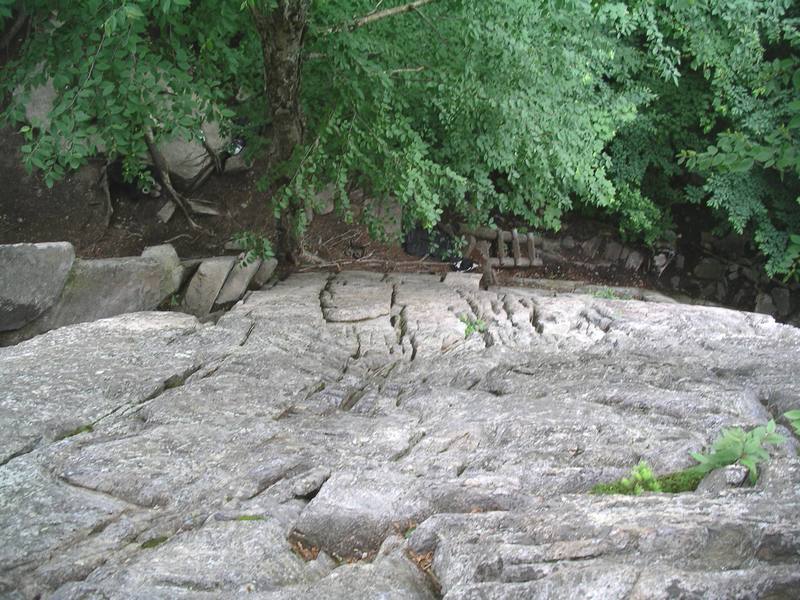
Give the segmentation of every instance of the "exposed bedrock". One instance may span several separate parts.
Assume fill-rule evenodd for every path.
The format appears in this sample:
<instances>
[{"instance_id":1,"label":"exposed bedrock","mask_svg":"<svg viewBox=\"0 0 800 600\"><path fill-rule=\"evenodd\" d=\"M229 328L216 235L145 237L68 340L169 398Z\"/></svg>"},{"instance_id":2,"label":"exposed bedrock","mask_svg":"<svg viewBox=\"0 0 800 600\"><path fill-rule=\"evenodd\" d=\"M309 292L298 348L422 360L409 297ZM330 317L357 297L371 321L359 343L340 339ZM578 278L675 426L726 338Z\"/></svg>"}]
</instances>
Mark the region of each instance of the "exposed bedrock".
<instances>
[{"instance_id":1,"label":"exposed bedrock","mask_svg":"<svg viewBox=\"0 0 800 600\"><path fill-rule=\"evenodd\" d=\"M268 290L252 293L212 326L178 313L137 313L61 328L0 352L0 598L218 598L245 594L254 598L448 598L796 598L800 585L800 464L791 432L778 427L791 442L778 447L756 486L671 495L589 496L592 485L621 477L643 459L660 475L694 464L688 453L708 448L724 427L752 427L800 406L800 331L765 316L722 309L509 289L480 291L467 279L443 282L429 275L345 273L295 275Z\"/></svg>"}]
</instances>

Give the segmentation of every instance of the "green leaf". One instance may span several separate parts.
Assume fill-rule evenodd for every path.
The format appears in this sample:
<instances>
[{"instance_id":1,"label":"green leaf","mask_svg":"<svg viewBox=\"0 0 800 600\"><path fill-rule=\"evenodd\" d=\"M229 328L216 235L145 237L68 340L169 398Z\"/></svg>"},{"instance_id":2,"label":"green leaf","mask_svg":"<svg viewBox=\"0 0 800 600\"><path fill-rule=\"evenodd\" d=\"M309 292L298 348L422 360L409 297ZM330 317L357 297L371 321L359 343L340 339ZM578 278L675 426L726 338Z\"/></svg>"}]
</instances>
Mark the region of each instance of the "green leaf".
<instances>
[{"instance_id":1,"label":"green leaf","mask_svg":"<svg viewBox=\"0 0 800 600\"><path fill-rule=\"evenodd\" d=\"M131 4L125 4L124 8L126 15L129 19L141 19L145 16L140 7L136 4L129 3Z\"/></svg>"}]
</instances>

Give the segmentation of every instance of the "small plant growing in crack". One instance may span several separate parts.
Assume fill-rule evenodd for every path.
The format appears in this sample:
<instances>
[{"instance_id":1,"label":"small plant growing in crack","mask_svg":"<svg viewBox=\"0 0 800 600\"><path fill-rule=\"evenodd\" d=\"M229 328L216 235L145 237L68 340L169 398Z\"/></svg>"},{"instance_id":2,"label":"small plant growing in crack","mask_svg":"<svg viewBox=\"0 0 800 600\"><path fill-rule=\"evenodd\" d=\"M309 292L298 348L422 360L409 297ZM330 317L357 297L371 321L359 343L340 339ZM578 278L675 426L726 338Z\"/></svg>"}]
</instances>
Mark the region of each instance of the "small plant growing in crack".
<instances>
[{"instance_id":1,"label":"small plant growing in crack","mask_svg":"<svg viewBox=\"0 0 800 600\"><path fill-rule=\"evenodd\" d=\"M270 241L265 236L248 231L243 231L233 236L233 241L237 243L242 252L239 258L239 267L243 268L258 260L267 260L274 257L274 253Z\"/></svg>"},{"instance_id":2,"label":"small plant growing in crack","mask_svg":"<svg viewBox=\"0 0 800 600\"><path fill-rule=\"evenodd\" d=\"M470 317L466 315L463 315L459 317L461 322L465 324L465 339L469 338L474 333L484 333L487 328L486 322L481 319Z\"/></svg>"},{"instance_id":3,"label":"small plant growing in crack","mask_svg":"<svg viewBox=\"0 0 800 600\"><path fill-rule=\"evenodd\" d=\"M784 413L784 417L788 420L790 425L794 431L795 435L800 436L800 410L792 410Z\"/></svg>"},{"instance_id":4,"label":"small plant growing in crack","mask_svg":"<svg viewBox=\"0 0 800 600\"><path fill-rule=\"evenodd\" d=\"M265 517L261 515L244 514L244 515L237 516L235 520L240 521L264 521Z\"/></svg>"},{"instance_id":5,"label":"small plant growing in crack","mask_svg":"<svg viewBox=\"0 0 800 600\"><path fill-rule=\"evenodd\" d=\"M592 296L596 298L618 300L631 300L634 298L625 294L619 293L608 287L604 287L604 288L597 290L592 293Z\"/></svg>"},{"instance_id":6,"label":"small plant growing in crack","mask_svg":"<svg viewBox=\"0 0 800 600\"><path fill-rule=\"evenodd\" d=\"M76 436L83 433L89 433L93 432L94 428L93 429L93 424L89 423L79 427L71 431L64 435L62 439L65 439L71 437Z\"/></svg>"},{"instance_id":7,"label":"small plant growing in crack","mask_svg":"<svg viewBox=\"0 0 800 600\"><path fill-rule=\"evenodd\" d=\"M718 468L737 463L748 468L750 484L755 484L758 477L758 465L767 462L770 457L764 446L768 444L779 444L785 442L785 438L779 434L775 433L775 420L771 420L765 425L757 427L746 433L741 427L724 430L721 436L714 444L709 454L691 453L692 457L700 464L696 467L706 474Z\"/></svg>"},{"instance_id":8,"label":"small plant growing in crack","mask_svg":"<svg viewBox=\"0 0 800 600\"><path fill-rule=\"evenodd\" d=\"M141 549L151 549L161 545L167 541L168 537L166 536L161 536L153 538L148 540L141 544Z\"/></svg>"},{"instance_id":9,"label":"small plant growing in crack","mask_svg":"<svg viewBox=\"0 0 800 600\"><path fill-rule=\"evenodd\" d=\"M608 484L599 484L592 487L591 494L619 494L638 495L645 491L672 493L694 491L706 475L716 469L735 464L740 464L748 469L750 485L755 484L758 478L758 466L769 461L769 454L764 445L784 443L785 438L775 432L775 422L771 420L765 425L757 427L747 432L740 428L725 429L707 454L690 453L699 464L678 472L656 477L646 462L640 462L633 470L630 476Z\"/></svg>"}]
</instances>

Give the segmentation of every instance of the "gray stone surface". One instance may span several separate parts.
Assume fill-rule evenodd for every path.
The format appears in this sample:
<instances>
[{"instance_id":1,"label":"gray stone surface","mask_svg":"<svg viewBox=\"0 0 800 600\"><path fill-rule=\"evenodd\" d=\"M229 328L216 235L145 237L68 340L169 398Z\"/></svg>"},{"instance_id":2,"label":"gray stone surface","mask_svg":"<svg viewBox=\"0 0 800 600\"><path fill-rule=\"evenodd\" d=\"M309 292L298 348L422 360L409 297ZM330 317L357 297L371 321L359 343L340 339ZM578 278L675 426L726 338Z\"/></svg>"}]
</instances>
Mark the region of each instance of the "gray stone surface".
<instances>
[{"instance_id":1,"label":"gray stone surface","mask_svg":"<svg viewBox=\"0 0 800 600\"><path fill-rule=\"evenodd\" d=\"M56 302L62 291L74 259L74 249L69 242L0 245L0 331L8 331L20 328L38 317Z\"/></svg>"},{"instance_id":2,"label":"gray stone surface","mask_svg":"<svg viewBox=\"0 0 800 600\"><path fill-rule=\"evenodd\" d=\"M165 298L178 291L183 283L184 277L184 268L174 248L171 244L164 244L160 245L148 247L142 252L142 257L156 260L160 264L162 269L161 290L161 297Z\"/></svg>"},{"instance_id":3,"label":"gray stone surface","mask_svg":"<svg viewBox=\"0 0 800 600\"><path fill-rule=\"evenodd\" d=\"M195 139L190 141L180 138L174 138L168 141L160 142L159 148L167 162L171 175L180 183L185 185L192 181L205 169L213 165L213 159L201 141ZM215 152L219 152L225 148L230 139L221 135L219 123L215 122L207 122L202 124L202 133L208 146Z\"/></svg>"},{"instance_id":4,"label":"gray stone surface","mask_svg":"<svg viewBox=\"0 0 800 600\"><path fill-rule=\"evenodd\" d=\"M772 316L777 316L777 309L771 295L763 292L762 292L757 295L754 310L755 312Z\"/></svg>"},{"instance_id":5,"label":"gray stone surface","mask_svg":"<svg viewBox=\"0 0 800 600\"><path fill-rule=\"evenodd\" d=\"M0 469L0 596L63 598L342 598L790 598L800 587L800 465L795 444L777 447L757 485L675 495L594 496L587 493L595 483L615 480L644 458L659 475L691 465L690 452L708 448L725 427L760 425L800 398L796 371L800 331L762 315L698 306L599 298L586 294L519 288L484 291L440 281L440 276L362 273L295 274L267 290L253 292L212 326L178 313L139 313L64 328L0 351L0 425L6 435ZM486 332L465 337L464 315L486 322Z\"/></svg>"},{"instance_id":6,"label":"gray stone surface","mask_svg":"<svg viewBox=\"0 0 800 600\"><path fill-rule=\"evenodd\" d=\"M619 260L623 249L622 245L617 242L613 241L607 241L604 251L604 258L609 261L613 262Z\"/></svg>"},{"instance_id":7,"label":"gray stone surface","mask_svg":"<svg viewBox=\"0 0 800 600\"><path fill-rule=\"evenodd\" d=\"M788 289L780 287L777 287L772 290L771 295L777 312L777 316L782 317L788 316L791 312L791 295Z\"/></svg>"},{"instance_id":8,"label":"gray stone surface","mask_svg":"<svg viewBox=\"0 0 800 600\"><path fill-rule=\"evenodd\" d=\"M232 257L217 257L203 260L195 272L185 292L181 307L184 312L200 317L206 316L211 310L225 282L236 263L236 259Z\"/></svg>"},{"instance_id":9,"label":"gray stone surface","mask_svg":"<svg viewBox=\"0 0 800 600\"><path fill-rule=\"evenodd\" d=\"M162 292L163 278L165 273L160 262L152 258L136 257L109 259L87 260L76 259L64 285L61 295L55 304L37 319L20 329L0 335L0 344L5 345L13 344L50 330L72 324L93 321L108 317L132 312L154 310L165 297Z\"/></svg>"},{"instance_id":10,"label":"gray stone surface","mask_svg":"<svg viewBox=\"0 0 800 600\"><path fill-rule=\"evenodd\" d=\"M247 290L250 283L255 274L259 269L262 263L261 259L256 259L246 265L237 262L229 273L216 299L215 303L220 305L238 301L244 294Z\"/></svg>"},{"instance_id":11,"label":"gray stone surface","mask_svg":"<svg viewBox=\"0 0 800 600\"><path fill-rule=\"evenodd\" d=\"M640 252L636 251L631 251L626 260L625 264L625 268L632 271L638 271L642 266L644 262L645 258Z\"/></svg>"},{"instance_id":12,"label":"gray stone surface","mask_svg":"<svg viewBox=\"0 0 800 600\"><path fill-rule=\"evenodd\" d=\"M258 270L253 277L250 283L250 288L256 290L260 289L266 285L272 277L277 267L277 259L271 258L262 262Z\"/></svg>"},{"instance_id":13,"label":"gray stone surface","mask_svg":"<svg viewBox=\"0 0 800 600\"><path fill-rule=\"evenodd\" d=\"M696 265L693 272L696 278L707 280L716 280L724 277L726 266L715 259L711 258L705 258Z\"/></svg>"}]
</instances>

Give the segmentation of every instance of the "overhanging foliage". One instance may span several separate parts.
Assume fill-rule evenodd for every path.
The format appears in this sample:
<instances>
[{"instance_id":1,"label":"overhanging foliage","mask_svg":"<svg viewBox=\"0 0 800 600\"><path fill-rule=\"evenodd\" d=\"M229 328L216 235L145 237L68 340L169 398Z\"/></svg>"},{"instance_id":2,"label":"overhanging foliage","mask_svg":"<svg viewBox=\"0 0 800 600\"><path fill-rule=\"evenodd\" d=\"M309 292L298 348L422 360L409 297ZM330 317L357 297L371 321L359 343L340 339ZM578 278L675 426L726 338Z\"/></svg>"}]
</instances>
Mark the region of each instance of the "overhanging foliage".
<instances>
[{"instance_id":1,"label":"overhanging foliage","mask_svg":"<svg viewBox=\"0 0 800 600\"><path fill-rule=\"evenodd\" d=\"M52 80L57 99L47 122L27 122L24 113L26 94L18 93L4 115L27 135L26 160L51 182L99 151L124 160L128 177L141 176L147 128L159 139L197 136L203 119L246 122L251 146L258 136L273 147L285 128L273 127L276 90L270 88L268 27L293 11L302 16L297 115L302 141L266 176L281 187L273 198L276 212L293 216L293 227L303 228L303 208L328 181L336 184L338 204L347 209L347 186L362 185L373 195L403 204L405 219L431 226L447 209L472 223L489 222L496 214L517 215L534 227L557 229L564 213L577 206L590 206L615 217L626 233L654 242L670 224L670 208L681 203L704 202L719 212L721 223L751 235L768 260L768 273L791 273L800 259L800 206L798 200L800 105L797 12L787 0L631 2L434 0L409 4L354 0L81 0L72 2L34 0L24 2L32 30L18 59L3 69L3 91L25 90ZM22 2L0 0L0 16L7 24L22 10Z\"/></svg>"}]
</instances>

